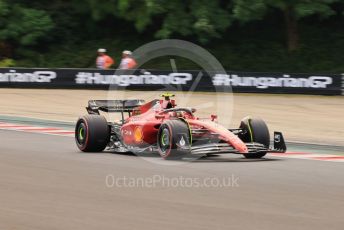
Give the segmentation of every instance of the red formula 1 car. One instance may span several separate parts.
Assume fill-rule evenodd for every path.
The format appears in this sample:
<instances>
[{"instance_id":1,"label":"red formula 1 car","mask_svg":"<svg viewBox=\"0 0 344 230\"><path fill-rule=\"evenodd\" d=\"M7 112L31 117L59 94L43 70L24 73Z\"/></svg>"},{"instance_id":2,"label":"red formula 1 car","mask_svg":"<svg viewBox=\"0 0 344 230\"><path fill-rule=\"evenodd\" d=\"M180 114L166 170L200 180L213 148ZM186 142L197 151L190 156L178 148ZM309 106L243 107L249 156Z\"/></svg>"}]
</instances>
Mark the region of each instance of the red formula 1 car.
<instances>
[{"instance_id":1,"label":"red formula 1 car","mask_svg":"<svg viewBox=\"0 0 344 230\"><path fill-rule=\"evenodd\" d=\"M146 103L142 100L90 100L86 108L89 114L79 118L76 125L75 132L76 144L81 151L88 152L98 152L102 151L106 148L119 152L132 152L136 153L157 152L165 159L171 159L180 158L187 155L192 156L202 156L206 155L230 153L243 155L247 158L260 158L264 156L269 152L285 152L287 149L281 132L274 132L274 149L269 148L270 144L270 137L268 128L264 121L260 119L246 117L242 120L239 128L233 129L228 129L215 122L217 116L213 115L207 120L196 118L194 108L180 108L176 106L175 100L172 100L173 94L166 93L161 95L163 99L157 99ZM118 122L113 122L107 121L105 117L100 115L99 111L108 112L117 112L121 113L121 120Z\"/></svg>"}]
</instances>

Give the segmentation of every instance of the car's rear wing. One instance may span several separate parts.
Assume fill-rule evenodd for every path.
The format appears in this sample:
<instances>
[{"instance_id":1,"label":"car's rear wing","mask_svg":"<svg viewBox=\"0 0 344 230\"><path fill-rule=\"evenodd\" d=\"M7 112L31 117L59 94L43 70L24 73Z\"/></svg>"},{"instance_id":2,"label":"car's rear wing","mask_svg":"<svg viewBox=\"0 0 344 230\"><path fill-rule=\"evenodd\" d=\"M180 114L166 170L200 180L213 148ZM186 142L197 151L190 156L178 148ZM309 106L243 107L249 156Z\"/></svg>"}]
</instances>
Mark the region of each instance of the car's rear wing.
<instances>
[{"instance_id":1,"label":"car's rear wing","mask_svg":"<svg viewBox=\"0 0 344 230\"><path fill-rule=\"evenodd\" d=\"M146 102L143 100L136 99L132 100L89 100L88 105L86 109L89 114L98 114L99 116L99 111L108 112L129 112L129 113L135 109L136 108L144 104Z\"/></svg>"}]
</instances>

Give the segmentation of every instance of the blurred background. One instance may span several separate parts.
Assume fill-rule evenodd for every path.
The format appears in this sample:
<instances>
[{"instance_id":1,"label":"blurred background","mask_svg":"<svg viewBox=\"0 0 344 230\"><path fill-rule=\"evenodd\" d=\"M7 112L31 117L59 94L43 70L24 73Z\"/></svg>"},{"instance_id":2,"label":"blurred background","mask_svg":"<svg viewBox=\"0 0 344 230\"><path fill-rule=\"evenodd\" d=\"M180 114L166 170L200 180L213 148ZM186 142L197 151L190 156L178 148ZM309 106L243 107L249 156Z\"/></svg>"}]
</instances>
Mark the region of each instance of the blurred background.
<instances>
[{"instance_id":1,"label":"blurred background","mask_svg":"<svg viewBox=\"0 0 344 230\"><path fill-rule=\"evenodd\" d=\"M334 72L344 72L344 0L172 0L37 0L33 1L17 0L0 0L0 67L18 66L23 67L69 67L82 68L95 67L96 50L103 46L115 60L117 67L123 50L133 50L146 43L157 39L172 38L191 41L207 49L218 59L227 70L242 71ZM164 57L147 63L143 68L169 69L171 64ZM196 69L195 64L190 61L178 58L178 69Z\"/></svg>"}]
</instances>

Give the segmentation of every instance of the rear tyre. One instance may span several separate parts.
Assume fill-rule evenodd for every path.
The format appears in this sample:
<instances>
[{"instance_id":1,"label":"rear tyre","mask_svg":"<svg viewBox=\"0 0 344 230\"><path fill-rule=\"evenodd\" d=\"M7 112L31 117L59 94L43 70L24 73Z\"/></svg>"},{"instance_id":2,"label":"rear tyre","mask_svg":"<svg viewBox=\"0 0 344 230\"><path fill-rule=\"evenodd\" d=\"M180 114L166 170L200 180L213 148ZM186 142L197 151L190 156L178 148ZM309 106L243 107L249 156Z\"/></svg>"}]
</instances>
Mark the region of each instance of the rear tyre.
<instances>
[{"instance_id":1,"label":"rear tyre","mask_svg":"<svg viewBox=\"0 0 344 230\"><path fill-rule=\"evenodd\" d=\"M179 120L167 120L160 126L157 137L157 142L159 154L165 159L180 159L184 156L190 153L191 137L190 130L188 126L185 121Z\"/></svg>"},{"instance_id":2,"label":"rear tyre","mask_svg":"<svg viewBox=\"0 0 344 230\"><path fill-rule=\"evenodd\" d=\"M110 132L109 127L105 118L105 117L98 115L86 115L78 119L76 124L75 131L75 138L76 144L79 149L84 152L99 152L103 151L106 147L109 141L110 136Z\"/></svg>"},{"instance_id":3,"label":"rear tyre","mask_svg":"<svg viewBox=\"0 0 344 230\"><path fill-rule=\"evenodd\" d=\"M262 144L268 149L270 144L270 137L268 128L266 124L262 119L258 118L252 118L246 117L241 121L240 128L244 130L243 134L239 135L240 138L245 142L254 142ZM255 153L243 154L246 158L261 158L266 155L267 152L257 152L259 153Z\"/></svg>"}]
</instances>

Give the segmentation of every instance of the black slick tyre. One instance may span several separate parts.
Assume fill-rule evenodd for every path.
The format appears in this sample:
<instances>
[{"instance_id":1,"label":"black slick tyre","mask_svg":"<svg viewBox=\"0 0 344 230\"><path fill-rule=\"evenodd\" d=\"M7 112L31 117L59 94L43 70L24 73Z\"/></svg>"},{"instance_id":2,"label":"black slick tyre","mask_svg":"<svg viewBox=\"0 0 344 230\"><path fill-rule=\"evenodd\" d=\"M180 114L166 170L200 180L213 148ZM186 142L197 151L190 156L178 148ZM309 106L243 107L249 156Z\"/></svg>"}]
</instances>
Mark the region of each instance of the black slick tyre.
<instances>
[{"instance_id":1,"label":"black slick tyre","mask_svg":"<svg viewBox=\"0 0 344 230\"><path fill-rule=\"evenodd\" d=\"M244 130L243 134L239 135L239 136L245 143L254 142L262 144L268 149L270 144L270 137L268 128L266 124L262 119L258 118L252 118L246 117L241 121L240 128ZM256 152L258 153L254 153L242 154L247 158L261 158L265 156L267 152Z\"/></svg>"},{"instance_id":2,"label":"black slick tyre","mask_svg":"<svg viewBox=\"0 0 344 230\"><path fill-rule=\"evenodd\" d=\"M79 149L84 152L99 152L103 151L106 147L109 141L110 133L109 127L106 118L100 115L86 115L80 118L79 118L76 124L75 129L75 138L76 144Z\"/></svg>"},{"instance_id":3,"label":"black slick tyre","mask_svg":"<svg viewBox=\"0 0 344 230\"><path fill-rule=\"evenodd\" d=\"M180 159L184 156L190 153L190 149L191 137L190 130L188 126L184 121L175 119L177 120L167 120L160 126L157 137L157 143L158 149L160 156L166 159Z\"/></svg>"}]
</instances>

